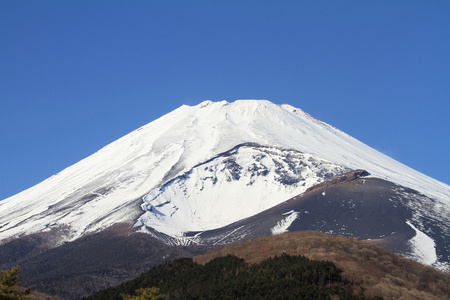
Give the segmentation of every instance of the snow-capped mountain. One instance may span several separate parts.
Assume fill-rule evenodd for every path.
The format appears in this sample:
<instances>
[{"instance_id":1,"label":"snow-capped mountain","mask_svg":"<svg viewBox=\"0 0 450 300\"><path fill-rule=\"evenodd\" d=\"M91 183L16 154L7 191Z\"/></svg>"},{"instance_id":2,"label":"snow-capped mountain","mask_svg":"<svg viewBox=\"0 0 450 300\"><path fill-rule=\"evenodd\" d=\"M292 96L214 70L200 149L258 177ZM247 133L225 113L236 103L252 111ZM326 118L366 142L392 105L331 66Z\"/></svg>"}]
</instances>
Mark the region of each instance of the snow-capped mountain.
<instances>
[{"instance_id":1,"label":"snow-capped mountain","mask_svg":"<svg viewBox=\"0 0 450 300\"><path fill-rule=\"evenodd\" d=\"M0 243L29 234L59 230L56 245L77 239L89 233L97 232L117 223L129 223L137 231L146 232L156 236L166 236L181 243L193 242L191 231L199 233L221 228L263 212L305 192L310 188L327 180L355 169L366 169L372 178L385 180L396 185L398 189L412 189L428 200L404 201L415 213L408 222L411 228L425 235L428 229L423 220L431 216L438 224L443 223L441 236L449 236L450 187L416 171L392 159L333 127L312 117L301 110L288 105L276 105L266 100L239 100L231 103L206 101L194 106L183 106L113 142L92 155L31 188L0 202ZM289 219L278 227L286 231L299 215L295 212L283 212Z\"/></svg>"}]
</instances>

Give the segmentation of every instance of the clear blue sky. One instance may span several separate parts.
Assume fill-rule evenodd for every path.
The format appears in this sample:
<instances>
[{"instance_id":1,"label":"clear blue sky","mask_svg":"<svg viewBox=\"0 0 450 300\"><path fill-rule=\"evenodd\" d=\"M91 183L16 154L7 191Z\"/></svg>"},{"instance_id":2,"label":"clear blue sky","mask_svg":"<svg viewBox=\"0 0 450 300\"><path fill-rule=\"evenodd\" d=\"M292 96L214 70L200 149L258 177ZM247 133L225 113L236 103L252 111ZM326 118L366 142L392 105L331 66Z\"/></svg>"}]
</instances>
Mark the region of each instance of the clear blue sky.
<instances>
[{"instance_id":1,"label":"clear blue sky","mask_svg":"<svg viewBox=\"0 0 450 300\"><path fill-rule=\"evenodd\" d=\"M0 200L34 185L91 154L114 140L184 104L193 105L205 100L267 99L276 103L289 103L334 126L407 165L450 185L450 1L260 1L113 1L24 1L0 0Z\"/></svg>"}]
</instances>

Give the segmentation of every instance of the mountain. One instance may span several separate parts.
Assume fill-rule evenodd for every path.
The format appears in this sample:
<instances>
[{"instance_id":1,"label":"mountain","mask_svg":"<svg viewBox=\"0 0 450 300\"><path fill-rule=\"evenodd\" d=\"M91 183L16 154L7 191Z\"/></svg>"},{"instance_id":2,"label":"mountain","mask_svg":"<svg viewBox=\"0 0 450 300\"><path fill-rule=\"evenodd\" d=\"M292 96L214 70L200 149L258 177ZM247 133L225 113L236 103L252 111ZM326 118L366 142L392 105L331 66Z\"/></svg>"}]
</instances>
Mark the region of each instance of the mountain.
<instances>
[{"instance_id":1,"label":"mountain","mask_svg":"<svg viewBox=\"0 0 450 300\"><path fill-rule=\"evenodd\" d=\"M450 248L448 244L450 229L450 187L394 160L333 127L290 105L276 105L266 100L239 100L231 103L206 101L194 106L185 105L113 142L90 156L31 188L0 202L0 268L21 262L43 267L49 254L66 255L67 251L103 234L107 228L125 228L130 239L147 234L135 249L141 249L143 243L155 245L161 242L172 246L217 245L247 239L263 234L275 234L286 231L311 230L347 235L373 241L407 257L411 257L442 270L450 270ZM112 262L103 264L101 257L93 261L86 258L86 265L102 265L99 270L119 267ZM24 266L24 278L35 279L36 273L28 272ZM123 234L113 230L112 238L123 239ZM60 278L61 273L48 273L48 277Z\"/></svg>"}]
</instances>

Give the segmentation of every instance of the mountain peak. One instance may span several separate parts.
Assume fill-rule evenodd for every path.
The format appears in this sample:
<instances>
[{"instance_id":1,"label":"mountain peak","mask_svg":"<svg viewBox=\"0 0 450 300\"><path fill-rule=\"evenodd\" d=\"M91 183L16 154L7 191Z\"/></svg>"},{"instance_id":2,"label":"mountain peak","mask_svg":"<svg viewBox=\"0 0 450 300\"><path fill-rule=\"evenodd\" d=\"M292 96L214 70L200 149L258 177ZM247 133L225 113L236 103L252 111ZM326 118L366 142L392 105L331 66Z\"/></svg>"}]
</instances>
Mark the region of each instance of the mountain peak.
<instances>
[{"instance_id":1,"label":"mountain peak","mask_svg":"<svg viewBox=\"0 0 450 300\"><path fill-rule=\"evenodd\" d=\"M207 100L193 106L183 106L113 142L90 156L35 186L0 203L0 240L61 227L70 228L62 239L71 241L87 233L98 231L119 222L157 228L162 233L179 237L188 231L210 230L252 215L288 199L333 176L357 169L365 169L375 177L391 180L397 184L413 188L443 204L444 213L449 208L450 187L409 168L362 143L339 130L312 117L300 109L287 104L278 105L266 100L243 100L214 102Z\"/></svg>"},{"instance_id":2,"label":"mountain peak","mask_svg":"<svg viewBox=\"0 0 450 300\"><path fill-rule=\"evenodd\" d=\"M193 108L198 108L202 109L206 108L213 109L220 109L228 106L231 111L238 112L240 111L243 114L248 114L260 112L261 114L265 110L269 110L282 112L284 111L295 114L304 115L308 115L300 109L292 106L288 104L276 104L268 100L262 99L242 99L231 102L224 100L216 102L210 100L206 100L198 104L190 107Z\"/></svg>"}]
</instances>

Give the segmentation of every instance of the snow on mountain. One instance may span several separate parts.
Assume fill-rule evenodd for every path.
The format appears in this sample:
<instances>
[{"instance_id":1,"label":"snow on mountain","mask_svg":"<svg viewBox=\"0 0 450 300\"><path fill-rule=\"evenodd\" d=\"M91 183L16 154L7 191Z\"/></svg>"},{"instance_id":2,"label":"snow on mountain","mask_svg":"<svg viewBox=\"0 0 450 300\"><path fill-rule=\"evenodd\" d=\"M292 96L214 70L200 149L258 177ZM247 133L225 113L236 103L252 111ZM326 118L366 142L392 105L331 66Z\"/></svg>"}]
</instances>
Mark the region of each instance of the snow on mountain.
<instances>
[{"instance_id":1,"label":"snow on mountain","mask_svg":"<svg viewBox=\"0 0 450 300\"><path fill-rule=\"evenodd\" d=\"M434 240L418 229L408 221L407 224L416 231L416 235L410 241L414 250L412 257L421 262L425 264L431 265L437 261L437 259Z\"/></svg>"},{"instance_id":2,"label":"snow on mountain","mask_svg":"<svg viewBox=\"0 0 450 300\"><path fill-rule=\"evenodd\" d=\"M283 215L287 216L285 218L278 222L276 226L275 226L271 229L271 233L274 234L274 235L283 233L288 231L289 226L299 217L299 212L296 212L292 210L288 212L283 214Z\"/></svg>"},{"instance_id":3,"label":"snow on mountain","mask_svg":"<svg viewBox=\"0 0 450 300\"><path fill-rule=\"evenodd\" d=\"M139 226L145 224L170 235L181 235L183 231L212 229L254 214L281 202L324 180L318 173L335 175L350 169L366 169L375 177L379 177L416 190L436 200L436 205L448 213L450 205L450 187L418 172L386 156L333 127L316 119L299 109L288 105L276 105L266 100L239 100L231 103L206 101L192 107L184 105L168 114L136 130L103 148L94 154L27 190L0 202L0 240L61 227L66 228L64 240L70 241L90 232L94 232L119 222L125 222ZM293 180L290 184L278 179L284 176ZM288 173L280 176L281 169ZM235 147L244 144L254 146Z\"/></svg>"},{"instance_id":4,"label":"snow on mountain","mask_svg":"<svg viewBox=\"0 0 450 300\"><path fill-rule=\"evenodd\" d=\"M263 211L305 191L307 188L324 180L349 171L344 167L323 160L319 160L310 155L292 150L260 146L256 144L242 144L206 162L196 166L188 172L177 177L143 197L144 202L141 207L146 213L140 217L135 226L145 225L171 236L182 236L185 231L204 231L224 226Z\"/></svg>"}]
</instances>

